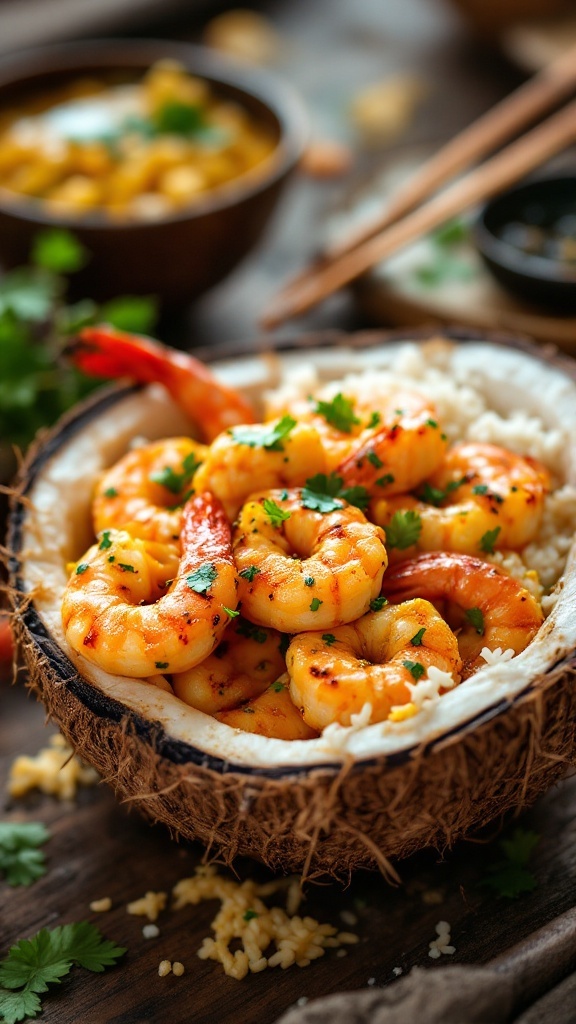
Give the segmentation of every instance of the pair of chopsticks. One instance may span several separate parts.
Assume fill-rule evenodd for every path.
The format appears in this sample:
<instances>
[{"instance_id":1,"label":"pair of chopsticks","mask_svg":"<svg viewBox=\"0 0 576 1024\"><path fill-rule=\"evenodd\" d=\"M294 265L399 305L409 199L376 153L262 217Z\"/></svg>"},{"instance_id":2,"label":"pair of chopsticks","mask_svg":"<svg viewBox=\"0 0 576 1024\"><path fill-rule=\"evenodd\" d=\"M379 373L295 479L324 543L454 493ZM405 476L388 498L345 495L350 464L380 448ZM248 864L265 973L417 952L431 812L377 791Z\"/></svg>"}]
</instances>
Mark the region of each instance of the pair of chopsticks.
<instances>
[{"instance_id":1,"label":"pair of chopsticks","mask_svg":"<svg viewBox=\"0 0 576 1024\"><path fill-rule=\"evenodd\" d=\"M384 259L468 208L500 192L576 141L576 99L437 194L439 188L570 96L576 88L576 46L572 48L465 129L422 166L393 197L383 214L368 227L351 235L343 242L328 249L322 257L299 274L281 290L264 313L261 324L270 329L306 311Z\"/></svg>"}]
</instances>

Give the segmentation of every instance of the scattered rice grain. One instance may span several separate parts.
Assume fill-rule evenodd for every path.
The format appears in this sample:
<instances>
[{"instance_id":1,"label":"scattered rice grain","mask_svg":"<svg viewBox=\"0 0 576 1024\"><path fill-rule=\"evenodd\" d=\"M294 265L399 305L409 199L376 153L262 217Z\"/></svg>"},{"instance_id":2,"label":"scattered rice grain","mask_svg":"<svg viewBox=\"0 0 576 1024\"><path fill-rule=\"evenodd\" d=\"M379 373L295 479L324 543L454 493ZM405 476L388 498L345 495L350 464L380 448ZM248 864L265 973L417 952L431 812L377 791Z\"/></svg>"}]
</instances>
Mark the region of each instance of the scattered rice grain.
<instances>
[{"instance_id":1,"label":"scattered rice grain","mask_svg":"<svg viewBox=\"0 0 576 1024\"><path fill-rule=\"evenodd\" d=\"M112 906L112 902L110 897L103 897L103 898L92 901L89 905L90 910L94 912L99 913L106 912L110 910Z\"/></svg>"}]
</instances>

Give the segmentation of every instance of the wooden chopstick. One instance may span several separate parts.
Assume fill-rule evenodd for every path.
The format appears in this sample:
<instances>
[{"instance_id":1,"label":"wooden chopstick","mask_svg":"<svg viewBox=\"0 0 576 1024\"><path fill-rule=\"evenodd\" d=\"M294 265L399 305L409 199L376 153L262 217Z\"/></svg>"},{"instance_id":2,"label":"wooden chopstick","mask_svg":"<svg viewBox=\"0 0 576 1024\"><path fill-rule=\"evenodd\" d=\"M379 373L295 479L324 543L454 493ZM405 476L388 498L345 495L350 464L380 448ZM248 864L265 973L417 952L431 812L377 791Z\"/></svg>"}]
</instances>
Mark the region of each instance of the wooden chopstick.
<instances>
[{"instance_id":1,"label":"wooden chopstick","mask_svg":"<svg viewBox=\"0 0 576 1024\"><path fill-rule=\"evenodd\" d=\"M311 269L297 288L291 286L279 294L265 312L261 322L265 328L272 328L286 320L304 312L341 287L347 284L375 264L477 203L485 200L511 185L576 140L576 99L541 124L402 219L353 249L322 265L314 273Z\"/></svg>"}]
</instances>

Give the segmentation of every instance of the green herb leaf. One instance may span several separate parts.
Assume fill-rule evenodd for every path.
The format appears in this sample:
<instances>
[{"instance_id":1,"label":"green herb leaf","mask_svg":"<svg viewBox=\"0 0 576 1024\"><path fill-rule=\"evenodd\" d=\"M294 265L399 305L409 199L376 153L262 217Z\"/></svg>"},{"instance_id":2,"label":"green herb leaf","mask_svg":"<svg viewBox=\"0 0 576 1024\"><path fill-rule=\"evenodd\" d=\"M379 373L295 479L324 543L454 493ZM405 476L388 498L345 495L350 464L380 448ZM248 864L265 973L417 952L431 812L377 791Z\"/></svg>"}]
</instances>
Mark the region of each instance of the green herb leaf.
<instances>
[{"instance_id":1,"label":"green herb leaf","mask_svg":"<svg viewBox=\"0 0 576 1024\"><path fill-rule=\"evenodd\" d=\"M256 625L240 617L235 627L236 634L253 640L257 643L262 644L266 642L268 636L267 631Z\"/></svg>"},{"instance_id":2,"label":"green herb leaf","mask_svg":"<svg viewBox=\"0 0 576 1024\"><path fill-rule=\"evenodd\" d=\"M532 891L537 883L535 877L527 868L532 853L540 838L535 832L518 828L513 833L511 837L501 840L498 845L504 854L504 859L496 862L489 868L488 876L483 880L482 884L493 889L501 896L509 898L517 898L521 893Z\"/></svg>"},{"instance_id":3,"label":"green herb leaf","mask_svg":"<svg viewBox=\"0 0 576 1024\"><path fill-rule=\"evenodd\" d=\"M367 454L367 459L373 467L378 469L383 467L384 463L377 454L376 452L371 450Z\"/></svg>"},{"instance_id":4,"label":"green herb leaf","mask_svg":"<svg viewBox=\"0 0 576 1024\"><path fill-rule=\"evenodd\" d=\"M68 274L79 270L86 265L90 257L88 252L85 248L71 232L65 229L54 228L39 233L34 240L31 255L32 262L39 267L57 274Z\"/></svg>"},{"instance_id":5,"label":"green herb leaf","mask_svg":"<svg viewBox=\"0 0 576 1024\"><path fill-rule=\"evenodd\" d=\"M483 614L480 608L476 607L470 609L466 610L465 615L466 619L469 621L476 631L477 635L483 636L485 631Z\"/></svg>"},{"instance_id":6,"label":"green herb leaf","mask_svg":"<svg viewBox=\"0 0 576 1024\"><path fill-rule=\"evenodd\" d=\"M376 479L375 484L380 487L384 487L395 482L395 478L393 474L388 473Z\"/></svg>"},{"instance_id":7,"label":"green herb leaf","mask_svg":"<svg viewBox=\"0 0 576 1024\"><path fill-rule=\"evenodd\" d=\"M230 432L235 442L253 448L261 448L274 451L284 451L283 440L287 438L297 424L296 420L287 414L275 424L257 424L232 428Z\"/></svg>"},{"instance_id":8,"label":"green herb leaf","mask_svg":"<svg viewBox=\"0 0 576 1024\"><path fill-rule=\"evenodd\" d=\"M312 599L310 606L310 610L314 612L316 612L323 603L324 602L316 597Z\"/></svg>"},{"instance_id":9,"label":"green herb leaf","mask_svg":"<svg viewBox=\"0 0 576 1024\"><path fill-rule=\"evenodd\" d=\"M119 330L139 334L147 335L151 333L157 321L159 313L159 302L156 296L150 295L148 296L121 296L109 301L100 308L98 315L99 321L111 324Z\"/></svg>"},{"instance_id":10,"label":"green herb leaf","mask_svg":"<svg viewBox=\"0 0 576 1024\"><path fill-rule=\"evenodd\" d=\"M286 689L285 685L281 682L279 681L275 681L275 682L271 684L271 688L274 692L279 693L285 690Z\"/></svg>"},{"instance_id":11,"label":"green herb leaf","mask_svg":"<svg viewBox=\"0 0 576 1024\"><path fill-rule=\"evenodd\" d=\"M462 243L468 238L469 232L467 224L462 219L452 219L434 231L432 237L435 244L441 247L451 247Z\"/></svg>"},{"instance_id":12,"label":"green herb leaf","mask_svg":"<svg viewBox=\"0 0 576 1024\"><path fill-rule=\"evenodd\" d=\"M368 420L367 429L373 429L380 425L382 421L381 413L374 411L371 415L369 422Z\"/></svg>"},{"instance_id":13,"label":"green herb leaf","mask_svg":"<svg viewBox=\"0 0 576 1024\"><path fill-rule=\"evenodd\" d=\"M487 554L493 554L495 549L495 544L498 536L501 531L501 527L499 526L485 532L480 541L480 549Z\"/></svg>"},{"instance_id":14,"label":"green herb leaf","mask_svg":"<svg viewBox=\"0 0 576 1024\"><path fill-rule=\"evenodd\" d=\"M488 485L484 484L478 484L472 487L472 493L479 495L483 495L487 494L488 490Z\"/></svg>"},{"instance_id":15,"label":"green herb leaf","mask_svg":"<svg viewBox=\"0 0 576 1024\"><path fill-rule=\"evenodd\" d=\"M150 481L159 484L175 495L179 495L191 482L195 473L202 463L196 456L194 452L190 452L182 461L182 468L179 473L171 467L167 466L157 472L151 473L149 477Z\"/></svg>"},{"instance_id":16,"label":"green herb leaf","mask_svg":"<svg viewBox=\"0 0 576 1024\"><path fill-rule=\"evenodd\" d=\"M76 568L75 573L76 575L80 575L85 573L89 568L89 563L79 563Z\"/></svg>"},{"instance_id":17,"label":"green herb leaf","mask_svg":"<svg viewBox=\"0 0 576 1024\"><path fill-rule=\"evenodd\" d=\"M423 627L411 638L410 643L413 646L421 646L424 635L426 631L426 627Z\"/></svg>"},{"instance_id":18,"label":"green herb leaf","mask_svg":"<svg viewBox=\"0 0 576 1024\"><path fill-rule=\"evenodd\" d=\"M308 576L304 578L304 584L306 587L310 587L314 585L315 581L314 577L312 577Z\"/></svg>"},{"instance_id":19,"label":"green herb leaf","mask_svg":"<svg viewBox=\"0 0 576 1024\"><path fill-rule=\"evenodd\" d=\"M207 128L207 123L204 108L198 104L191 104L176 100L168 100L153 114L152 123L157 132L189 136L203 132Z\"/></svg>"},{"instance_id":20,"label":"green herb leaf","mask_svg":"<svg viewBox=\"0 0 576 1024\"><path fill-rule=\"evenodd\" d=\"M117 565L120 570L131 573L136 573L137 571L134 566L128 563L122 563L118 562Z\"/></svg>"},{"instance_id":21,"label":"green herb leaf","mask_svg":"<svg viewBox=\"0 0 576 1024\"><path fill-rule=\"evenodd\" d=\"M110 499L118 496L118 492L116 488L112 487L108 487L104 492L104 497Z\"/></svg>"},{"instance_id":22,"label":"green herb leaf","mask_svg":"<svg viewBox=\"0 0 576 1024\"><path fill-rule=\"evenodd\" d=\"M322 640L329 646L331 646L337 642L337 638L333 634L329 633L322 634Z\"/></svg>"},{"instance_id":23,"label":"green herb leaf","mask_svg":"<svg viewBox=\"0 0 576 1024\"><path fill-rule=\"evenodd\" d=\"M247 568L240 571L238 575L252 583L257 574L261 573L261 569L254 565L252 565Z\"/></svg>"},{"instance_id":24,"label":"green herb leaf","mask_svg":"<svg viewBox=\"0 0 576 1024\"><path fill-rule=\"evenodd\" d=\"M389 523L385 528L386 542L389 547L403 550L417 543L421 533L422 525L421 517L413 510L409 510L405 512L398 511L393 515Z\"/></svg>"},{"instance_id":25,"label":"green herb leaf","mask_svg":"<svg viewBox=\"0 0 576 1024\"><path fill-rule=\"evenodd\" d=\"M353 426L360 423L359 418L354 414L354 403L339 392L330 402L322 401L317 401L313 410L323 416L327 422L334 426L343 433L351 433Z\"/></svg>"},{"instance_id":26,"label":"green herb leaf","mask_svg":"<svg viewBox=\"0 0 576 1024\"><path fill-rule=\"evenodd\" d=\"M366 510L370 501L370 495L368 491L365 487L359 485L348 488L343 488L340 492L340 496L351 505L352 505L358 508L362 511Z\"/></svg>"},{"instance_id":27,"label":"green herb leaf","mask_svg":"<svg viewBox=\"0 0 576 1024\"><path fill-rule=\"evenodd\" d=\"M26 989L11 992L5 989L0 989L0 1015L5 1024L17 1024L17 1022L30 1018L36 1017L41 1011L41 1003L38 995L30 990Z\"/></svg>"},{"instance_id":28,"label":"green herb leaf","mask_svg":"<svg viewBox=\"0 0 576 1024\"><path fill-rule=\"evenodd\" d=\"M186 582L189 588L194 591L201 594L206 594L210 589L217 578L218 574L216 567L210 563L206 563L190 574L186 578Z\"/></svg>"},{"instance_id":29,"label":"green herb leaf","mask_svg":"<svg viewBox=\"0 0 576 1024\"><path fill-rule=\"evenodd\" d=\"M110 539L110 530L103 530L102 537L98 547L99 547L99 550L105 550L109 549L112 545L112 541Z\"/></svg>"},{"instance_id":30,"label":"green herb leaf","mask_svg":"<svg viewBox=\"0 0 576 1024\"><path fill-rule=\"evenodd\" d=\"M241 614L238 610L234 610L229 608L223 605L223 609L227 616L232 619L237 617Z\"/></svg>"},{"instance_id":31,"label":"green herb leaf","mask_svg":"<svg viewBox=\"0 0 576 1024\"><path fill-rule=\"evenodd\" d=\"M343 478L333 472L328 476L324 474L318 474L311 478L307 479L302 492L302 503L303 507L325 514L344 507L339 499L343 499L349 503L364 510L368 505L370 498L369 492L362 486L343 488Z\"/></svg>"},{"instance_id":32,"label":"green herb leaf","mask_svg":"<svg viewBox=\"0 0 576 1024\"><path fill-rule=\"evenodd\" d=\"M278 528L282 522L287 521L290 517L290 513L285 511L275 502L271 499L264 498L262 504L265 512L269 519L272 526Z\"/></svg>"},{"instance_id":33,"label":"green herb leaf","mask_svg":"<svg viewBox=\"0 0 576 1024\"><path fill-rule=\"evenodd\" d=\"M416 682L423 676L425 672L425 668L422 664L418 662L414 662L410 660L406 660L402 662L404 667L408 669L411 674Z\"/></svg>"},{"instance_id":34,"label":"green herb leaf","mask_svg":"<svg viewBox=\"0 0 576 1024\"><path fill-rule=\"evenodd\" d=\"M370 610L374 612L380 611L388 602L386 596L381 595L370 601Z\"/></svg>"},{"instance_id":35,"label":"green herb leaf","mask_svg":"<svg viewBox=\"0 0 576 1024\"><path fill-rule=\"evenodd\" d=\"M44 855L38 848L50 839L50 834L42 823L34 823L0 822L0 873L4 876L7 883L12 886L29 885L38 878L45 874L46 870Z\"/></svg>"},{"instance_id":36,"label":"green herb leaf","mask_svg":"<svg viewBox=\"0 0 576 1024\"><path fill-rule=\"evenodd\" d=\"M161 670L165 670L169 667L169 662L163 662L157 661L159 662L155 662L155 665L156 669Z\"/></svg>"},{"instance_id":37,"label":"green herb leaf","mask_svg":"<svg viewBox=\"0 0 576 1024\"><path fill-rule=\"evenodd\" d=\"M259 915L257 912L251 909L247 909L243 916L243 920L247 922L258 917Z\"/></svg>"}]
</instances>

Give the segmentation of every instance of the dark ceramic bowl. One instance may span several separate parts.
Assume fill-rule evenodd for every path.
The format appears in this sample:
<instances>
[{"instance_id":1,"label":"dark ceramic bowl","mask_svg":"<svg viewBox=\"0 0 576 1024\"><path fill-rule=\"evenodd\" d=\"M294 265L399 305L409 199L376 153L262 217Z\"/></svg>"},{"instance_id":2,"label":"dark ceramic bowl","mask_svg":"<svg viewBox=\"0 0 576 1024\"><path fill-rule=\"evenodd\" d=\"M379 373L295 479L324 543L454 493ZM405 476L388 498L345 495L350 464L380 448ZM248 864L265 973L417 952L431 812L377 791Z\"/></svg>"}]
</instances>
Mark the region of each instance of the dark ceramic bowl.
<instances>
[{"instance_id":1,"label":"dark ceramic bowl","mask_svg":"<svg viewBox=\"0 0 576 1024\"><path fill-rule=\"evenodd\" d=\"M530 245L530 230L538 230L551 224L568 215L576 221L576 175L565 175L539 179L514 188L498 196L487 204L480 215L474 229L475 242L485 262L499 282L516 295L532 304L545 306L557 312L564 312L576 309L576 262L570 263L553 255L542 255L527 251L526 245ZM529 230L526 236L522 236L522 224Z\"/></svg>"},{"instance_id":2,"label":"dark ceramic bowl","mask_svg":"<svg viewBox=\"0 0 576 1024\"><path fill-rule=\"evenodd\" d=\"M60 45L26 52L0 62L0 109L86 74L106 75L124 71L136 78L158 60L177 59L187 70L208 81L217 96L237 102L271 129L278 145L262 167L207 194L188 208L156 221L110 221L104 212L81 217L54 216L40 201L0 192L0 262L7 268L26 262L34 236L43 228L58 225L71 229L92 255L88 265L72 279L73 292L102 300L121 294L157 294L167 307L182 307L224 278L258 241L290 173L299 162L306 136L306 118L302 105L290 87L266 73L240 68L196 46L153 40L110 40Z\"/></svg>"}]
</instances>

